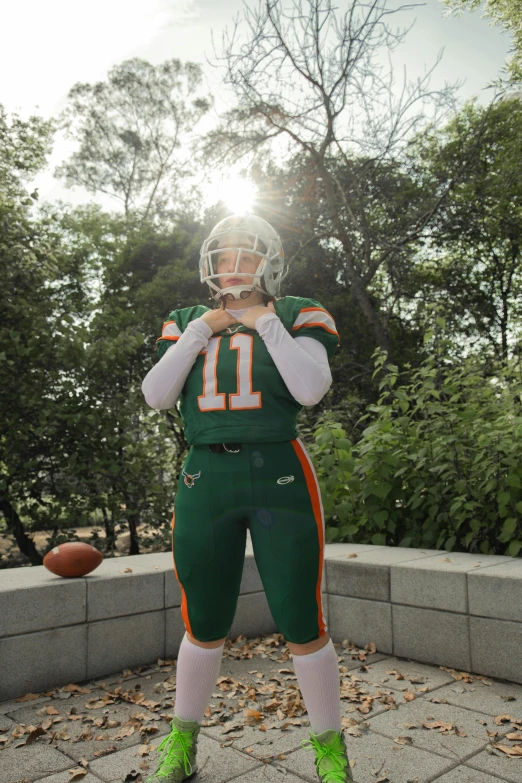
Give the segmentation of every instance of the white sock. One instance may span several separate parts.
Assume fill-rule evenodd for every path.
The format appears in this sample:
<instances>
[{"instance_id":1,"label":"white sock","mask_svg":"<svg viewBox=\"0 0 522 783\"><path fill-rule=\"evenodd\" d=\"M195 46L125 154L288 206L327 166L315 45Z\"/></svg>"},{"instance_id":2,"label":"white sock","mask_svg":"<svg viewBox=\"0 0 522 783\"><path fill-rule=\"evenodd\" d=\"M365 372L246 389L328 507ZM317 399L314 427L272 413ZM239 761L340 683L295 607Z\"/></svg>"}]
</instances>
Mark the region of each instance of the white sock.
<instances>
[{"instance_id":1,"label":"white sock","mask_svg":"<svg viewBox=\"0 0 522 783\"><path fill-rule=\"evenodd\" d=\"M221 646L214 648L203 648L191 642L185 632L179 650L177 662L175 710L175 715L184 720L202 722L205 712L218 679L224 646L224 641Z\"/></svg>"},{"instance_id":2,"label":"white sock","mask_svg":"<svg viewBox=\"0 0 522 783\"><path fill-rule=\"evenodd\" d=\"M315 734L320 734L329 729L341 731L340 677L336 652L331 638L326 645L316 652L304 655L292 655L293 662L299 685L310 720L312 729Z\"/></svg>"}]
</instances>

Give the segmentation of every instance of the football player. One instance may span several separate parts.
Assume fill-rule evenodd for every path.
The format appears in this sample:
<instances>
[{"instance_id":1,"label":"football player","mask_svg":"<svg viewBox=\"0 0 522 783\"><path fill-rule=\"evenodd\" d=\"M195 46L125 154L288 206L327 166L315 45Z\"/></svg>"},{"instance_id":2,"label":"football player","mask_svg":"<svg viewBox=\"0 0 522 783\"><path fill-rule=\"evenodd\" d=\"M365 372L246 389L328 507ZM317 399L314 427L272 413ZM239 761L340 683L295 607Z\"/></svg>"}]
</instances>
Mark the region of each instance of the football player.
<instances>
[{"instance_id":1,"label":"football player","mask_svg":"<svg viewBox=\"0 0 522 783\"><path fill-rule=\"evenodd\" d=\"M271 613L291 652L297 677L313 728L303 747L313 748L319 781L353 782L342 728L337 654L327 631L321 596L325 526L320 490L313 464L296 430L296 417L302 406L316 405L332 385L329 361L340 342L333 318L317 300L293 296L280 296L280 284L288 273L281 241L271 224L254 215L234 215L218 223L200 248L200 276L219 308L195 305L170 312L157 341L159 360L143 381L142 390L149 407L169 410L178 401L189 449L179 480L172 517L172 545L174 568L181 592L181 613L186 630L178 652L175 713L169 734L158 747L161 757L152 783L179 783L195 773L198 732L219 674L224 643L235 616L244 562L247 528Z\"/></svg>"}]
</instances>

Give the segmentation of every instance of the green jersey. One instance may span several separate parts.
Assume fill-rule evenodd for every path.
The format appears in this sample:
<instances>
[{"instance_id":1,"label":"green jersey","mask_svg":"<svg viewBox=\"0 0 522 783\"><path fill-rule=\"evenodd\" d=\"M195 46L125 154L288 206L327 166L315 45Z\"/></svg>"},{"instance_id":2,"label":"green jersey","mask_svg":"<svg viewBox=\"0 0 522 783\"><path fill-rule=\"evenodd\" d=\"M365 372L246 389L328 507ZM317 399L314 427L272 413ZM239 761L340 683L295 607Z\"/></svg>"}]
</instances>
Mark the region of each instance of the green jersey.
<instances>
[{"instance_id":1,"label":"green jersey","mask_svg":"<svg viewBox=\"0 0 522 783\"><path fill-rule=\"evenodd\" d=\"M186 439L189 445L235 442L248 443L288 441L297 438L296 417L302 406L289 391L261 337L256 330L240 324L233 324L221 332L212 336L207 345L198 355L185 382L180 398L180 412L184 425ZM334 320L321 304L313 299L291 296L286 296L274 302L276 314L292 337L302 335L317 339L325 346L329 359L333 356L340 342ZM189 322L201 316L210 309L202 304L173 311L163 325L162 336L156 341L159 359L183 333Z\"/></svg>"}]
</instances>

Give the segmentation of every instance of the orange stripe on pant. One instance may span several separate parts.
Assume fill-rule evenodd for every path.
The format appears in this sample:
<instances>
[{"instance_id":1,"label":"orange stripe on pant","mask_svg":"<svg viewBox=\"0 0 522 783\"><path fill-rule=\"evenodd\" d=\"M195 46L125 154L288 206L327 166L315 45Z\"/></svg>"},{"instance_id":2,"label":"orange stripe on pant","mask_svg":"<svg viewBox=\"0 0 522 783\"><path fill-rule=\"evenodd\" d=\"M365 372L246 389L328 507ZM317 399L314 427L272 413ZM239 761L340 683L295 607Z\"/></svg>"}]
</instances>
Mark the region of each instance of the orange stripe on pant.
<instances>
[{"instance_id":1,"label":"orange stripe on pant","mask_svg":"<svg viewBox=\"0 0 522 783\"><path fill-rule=\"evenodd\" d=\"M175 563L174 550L174 535L175 515L175 511L173 507L173 512L171 525L172 535L172 552L173 564L176 578L180 587L182 599L181 606L181 613L185 626L189 633L193 636L192 630L189 619L188 614L187 600L185 591L179 579Z\"/></svg>"},{"instance_id":2,"label":"orange stripe on pant","mask_svg":"<svg viewBox=\"0 0 522 783\"><path fill-rule=\"evenodd\" d=\"M316 586L316 596L318 608L318 624L320 631L319 636L323 636L327 632L323 617L321 588L324 553L324 544L323 525L319 489L316 478L310 464L308 455L298 440L292 440L291 442L302 467L305 477L307 486L310 496L319 539L320 555L319 571Z\"/></svg>"}]
</instances>

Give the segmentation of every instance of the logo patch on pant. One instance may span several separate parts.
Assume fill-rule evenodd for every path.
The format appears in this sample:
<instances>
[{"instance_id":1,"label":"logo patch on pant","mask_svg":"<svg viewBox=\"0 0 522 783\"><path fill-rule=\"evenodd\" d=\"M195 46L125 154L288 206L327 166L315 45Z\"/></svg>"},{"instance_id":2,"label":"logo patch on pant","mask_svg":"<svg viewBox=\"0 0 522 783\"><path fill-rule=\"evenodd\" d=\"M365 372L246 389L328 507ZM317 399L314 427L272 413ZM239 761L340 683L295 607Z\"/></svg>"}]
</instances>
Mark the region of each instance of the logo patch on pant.
<instances>
[{"instance_id":1,"label":"logo patch on pant","mask_svg":"<svg viewBox=\"0 0 522 783\"><path fill-rule=\"evenodd\" d=\"M290 476L286 476L280 477L277 481L278 484L286 484L294 481L295 476L291 475Z\"/></svg>"},{"instance_id":2,"label":"logo patch on pant","mask_svg":"<svg viewBox=\"0 0 522 783\"><path fill-rule=\"evenodd\" d=\"M200 471L196 474L190 475L192 474L187 474L183 468L182 473L182 474L184 478L184 482L187 487L192 488L194 485L195 480L201 476L201 471Z\"/></svg>"}]
</instances>

